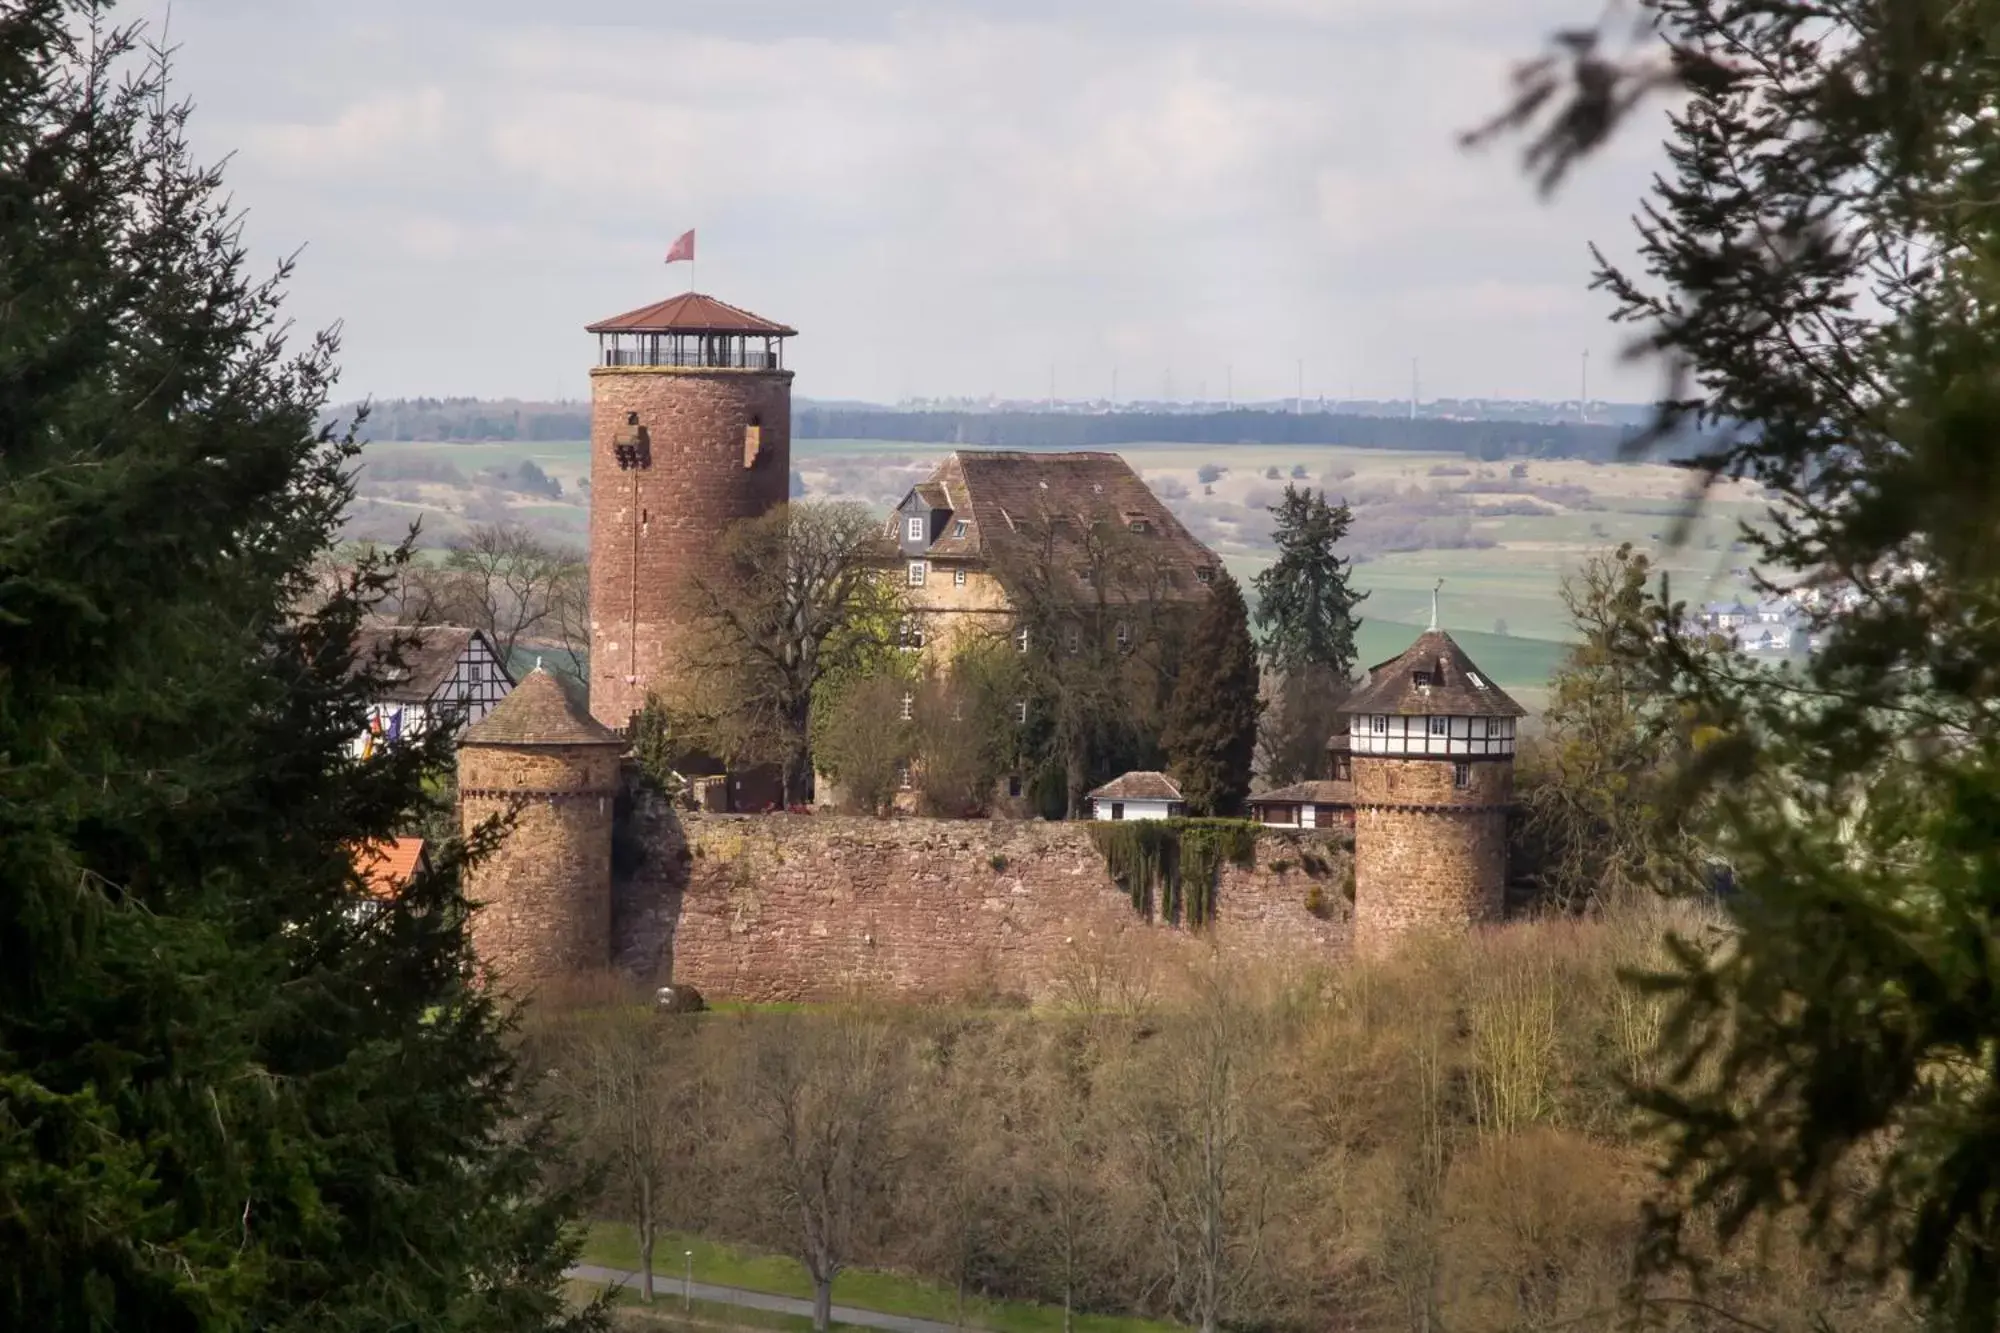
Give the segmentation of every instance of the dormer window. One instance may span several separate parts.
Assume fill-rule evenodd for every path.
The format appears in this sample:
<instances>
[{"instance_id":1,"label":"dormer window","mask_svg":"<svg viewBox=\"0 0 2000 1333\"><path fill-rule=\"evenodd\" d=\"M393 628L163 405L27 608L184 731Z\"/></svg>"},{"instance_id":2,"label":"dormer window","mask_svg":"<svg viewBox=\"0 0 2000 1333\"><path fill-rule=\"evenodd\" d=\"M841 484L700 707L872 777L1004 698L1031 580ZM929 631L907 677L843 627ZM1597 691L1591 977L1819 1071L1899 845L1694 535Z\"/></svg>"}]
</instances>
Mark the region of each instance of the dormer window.
<instances>
[{"instance_id":1,"label":"dormer window","mask_svg":"<svg viewBox=\"0 0 2000 1333\"><path fill-rule=\"evenodd\" d=\"M1136 534L1144 534L1148 532L1150 525L1144 518L1134 518L1127 523L1130 531Z\"/></svg>"},{"instance_id":2,"label":"dormer window","mask_svg":"<svg viewBox=\"0 0 2000 1333\"><path fill-rule=\"evenodd\" d=\"M956 521L954 525L953 534L954 538L963 538L967 536L969 528L969 521L961 519Z\"/></svg>"},{"instance_id":3,"label":"dormer window","mask_svg":"<svg viewBox=\"0 0 2000 1333\"><path fill-rule=\"evenodd\" d=\"M1412 672L1412 683L1421 690L1427 690L1436 683L1434 676L1431 671L1419 669Z\"/></svg>"},{"instance_id":4,"label":"dormer window","mask_svg":"<svg viewBox=\"0 0 2000 1333\"><path fill-rule=\"evenodd\" d=\"M1198 582L1205 585L1213 583L1213 571L1211 567L1199 566L1195 571Z\"/></svg>"},{"instance_id":5,"label":"dormer window","mask_svg":"<svg viewBox=\"0 0 2000 1333\"><path fill-rule=\"evenodd\" d=\"M911 542L921 542L925 536L925 522L922 517L912 516L906 520L906 539Z\"/></svg>"}]
</instances>

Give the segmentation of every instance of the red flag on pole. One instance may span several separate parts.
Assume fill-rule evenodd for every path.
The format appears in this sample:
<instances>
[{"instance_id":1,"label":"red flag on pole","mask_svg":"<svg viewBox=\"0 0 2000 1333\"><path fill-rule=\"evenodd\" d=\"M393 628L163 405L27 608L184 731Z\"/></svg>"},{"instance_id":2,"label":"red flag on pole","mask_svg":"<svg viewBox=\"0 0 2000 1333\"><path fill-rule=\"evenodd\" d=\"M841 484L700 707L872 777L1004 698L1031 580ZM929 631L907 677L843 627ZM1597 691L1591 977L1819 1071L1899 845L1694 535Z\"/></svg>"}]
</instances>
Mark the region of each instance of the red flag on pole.
<instances>
[{"instance_id":1,"label":"red flag on pole","mask_svg":"<svg viewBox=\"0 0 2000 1333\"><path fill-rule=\"evenodd\" d=\"M666 255L665 262L671 263L683 260L693 262L695 258L695 231L690 229L673 242Z\"/></svg>"}]
</instances>

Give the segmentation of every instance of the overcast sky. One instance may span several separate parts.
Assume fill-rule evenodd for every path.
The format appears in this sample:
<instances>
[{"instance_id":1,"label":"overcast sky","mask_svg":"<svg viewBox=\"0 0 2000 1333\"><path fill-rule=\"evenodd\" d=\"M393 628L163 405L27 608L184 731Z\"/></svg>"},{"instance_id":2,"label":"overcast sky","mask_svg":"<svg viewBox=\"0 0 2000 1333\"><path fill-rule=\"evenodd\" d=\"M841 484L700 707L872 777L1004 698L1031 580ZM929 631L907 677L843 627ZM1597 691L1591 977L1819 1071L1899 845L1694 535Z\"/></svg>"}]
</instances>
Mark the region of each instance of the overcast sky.
<instances>
[{"instance_id":1,"label":"overcast sky","mask_svg":"<svg viewBox=\"0 0 2000 1333\"><path fill-rule=\"evenodd\" d=\"M343 395L583 395L592 349L582 325L686 288L687 266L660 263L675 234L699 228L698 288L801 329L790 354L801 396L1002 395L1074 397L1120 394L1221 397L1229 366L1238 398L1291 394L1302 358L1308 395L1404 396L1419 357L1423 396L1574 397L1586 348L1594 396L1647 398L1652 373L1620 366L1605 297L1586 291L1591 241L1629 255L1630 212L1660 154L1651 125L1628 135L1551 203L1540 203L1507 149L1468 156L1453 137L1503 101L1508 68L1551 28L1595 14L1596 0L685 0L340 0L174 0L170 33L203 154L234 153L227 177L262 257L304 247L289 306L300 326L345 322Z\"/></svg>"}]
</instances>

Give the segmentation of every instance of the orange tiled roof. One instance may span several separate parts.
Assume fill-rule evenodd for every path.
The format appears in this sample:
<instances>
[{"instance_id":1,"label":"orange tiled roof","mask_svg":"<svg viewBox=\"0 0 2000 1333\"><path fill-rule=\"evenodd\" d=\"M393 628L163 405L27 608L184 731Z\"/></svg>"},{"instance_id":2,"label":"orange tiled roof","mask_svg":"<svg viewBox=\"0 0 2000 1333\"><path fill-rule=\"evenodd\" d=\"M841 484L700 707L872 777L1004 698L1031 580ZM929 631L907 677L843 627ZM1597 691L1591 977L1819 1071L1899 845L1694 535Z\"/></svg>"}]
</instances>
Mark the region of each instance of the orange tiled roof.
<instances>
[{"instance_id":1,"label":"orange tiled roof","mask_svg":"<svg viewBox=\"0 0 2000 1333\"><path fill-rule=\"evenodd\" d=\"M796 330L704 294L688 292L588 325L585 331L593 333L654 332L739 334L785 337L796 336Z\"/></svg>"},{"instance_id":2,"label":"orange tiled roof","mask_svg":"<svg viewBox=\"0 0 2000 1333\"><path fill-rule=\"evenodd\" d=\"M417 871L422 861L425 843L422 838L402 837L362 845L354 854L354 862L370 897L382 900L392 899Z\"/></svg>"}]
</instances>

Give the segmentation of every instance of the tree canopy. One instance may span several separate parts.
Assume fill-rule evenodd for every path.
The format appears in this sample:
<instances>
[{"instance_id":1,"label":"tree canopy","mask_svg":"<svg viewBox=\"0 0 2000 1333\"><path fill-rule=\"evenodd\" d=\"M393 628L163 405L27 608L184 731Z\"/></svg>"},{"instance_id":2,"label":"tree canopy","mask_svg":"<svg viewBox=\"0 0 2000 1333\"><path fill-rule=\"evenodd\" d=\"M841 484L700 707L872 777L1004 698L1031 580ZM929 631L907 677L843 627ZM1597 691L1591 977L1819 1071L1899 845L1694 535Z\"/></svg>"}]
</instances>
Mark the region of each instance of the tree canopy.
<instances>
[{"instance_id":1,"label":"tree canopy","mask_svg":"<svg viewBox=\"0 0 2000 1333\"><path fill-rule=\"evenodd\" d=\"M1263 634L1265 660L1280 673L1318 668L1343 681L1352 674L1356 653L1354 636L1360 622L1355 610L1368 594L1354 592L1349 585L1350 562L1338 554L1338 546L1351 525L1352 515L1347 503L1329 504L1324 493L1287 484L1280 502L1269 510L1275 517L1273 540L1278 557L1252 581L1258 597L1256 623Z\"/></svg>"},{"instance_id":2,"label":"tree canopy","mask_svg":"<svg viewBox=\"0 0 2000 1333\"><path fill-rule=\"evenodd\" d=\"M1669 79L1686 95L1670 114L1669 166L1642 207L1637 268L1603 263L1597 281L1673 372L1663 424L1694 416L1723 428L1697 459L1697 478L1751 477L1774 497L1765 522L1743 531L1767 587L1792 586L1816 601L1817 650L1803 667L1773 673L1664 635L1648 655L1693 729L1685 790L1705 800L1738 886L1724 939L1684 941L1659 987L1676 1005L1668 1036L1680 1064L1643 1098L1670 1135L1668 1174L1685 1201L1664 1213L1657 1256L1671 1256L1684 1209L1712 1210L1728 1234L1777 1211L1800 1209L1819 1238L1879 1280L1906 1282L1945 1327L1989 1329L2000 1319L2000 1090L1991 1055L2000 1030L2000 957L1993 948L2000 878L2000 670L2000 453L2000 304L2000 196L1991 127L2000 103L1994 0L1879 0L1835 7L1780 0L1650 0L1642 44L1621 62L1586 35L1565 37L1574 94L1559 102L1561 60L1531 66L1506 124L1541 124L1530 155L1557 171L1601 140L1636 93ZM1665 586L1656 607L1663 629L1677 623Z\"/></svg>"},{"instance_id":3,"label":"tree canopy","mask_svg":"<svg viewBox=\"0 0 2000 1333\"><path fill-rule=\"evenodd\" d=\"M1241 591L1232 576L1220 571L1193 632L1170 705L1162 741L1172 775L1180 785L1188 814L1199 816L1239 815L1249 792L1260 710L1258 665Z\"/></svg>"},{"instance_id":4,"label":"tree canopy","mask_svg":"<svg viewBox=\"0 0 2000 1333\"><path fill-rule=\"evenodd\" d=\"M500 997L477 984L453 844L392 901L369 910L354 853L420 816L425 779L445 770L449 732L396 744L365 763L346 755L386 664L351 662L355 627L392 572L369 559L312 612L297 614L350 496L355 444L316 427L334 369L331 337L286 351L278 274L252 279L217 170L192 161L183 138L187 109L169 102L163 58L107 24L103 5L27 0L0 15L0 721L0 1265L0 1327L43 1330L375 1328L529 1330L569 1323L561 1292L569 1201L540 1183L555 1147L546 1124L520 1116Z\"/></svg>"}]
</instances>

